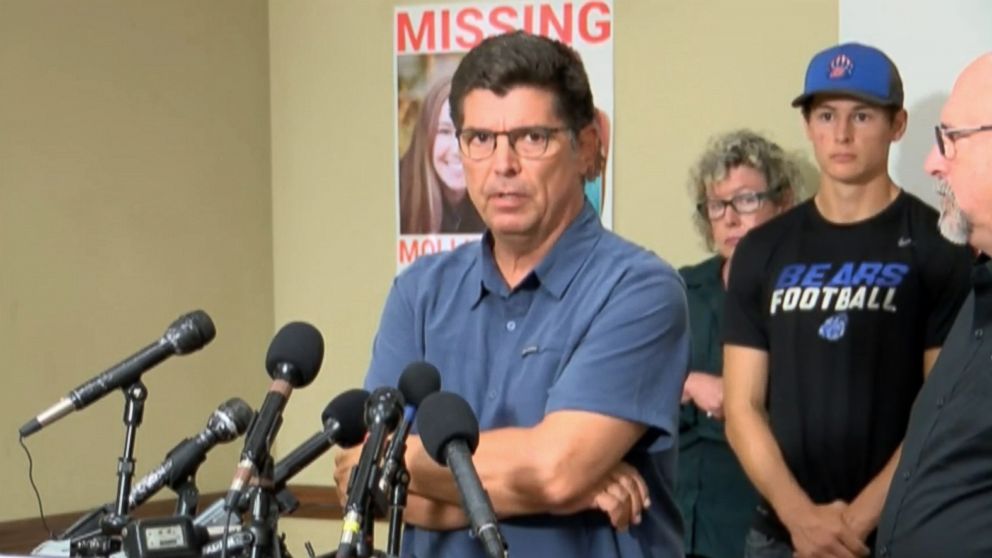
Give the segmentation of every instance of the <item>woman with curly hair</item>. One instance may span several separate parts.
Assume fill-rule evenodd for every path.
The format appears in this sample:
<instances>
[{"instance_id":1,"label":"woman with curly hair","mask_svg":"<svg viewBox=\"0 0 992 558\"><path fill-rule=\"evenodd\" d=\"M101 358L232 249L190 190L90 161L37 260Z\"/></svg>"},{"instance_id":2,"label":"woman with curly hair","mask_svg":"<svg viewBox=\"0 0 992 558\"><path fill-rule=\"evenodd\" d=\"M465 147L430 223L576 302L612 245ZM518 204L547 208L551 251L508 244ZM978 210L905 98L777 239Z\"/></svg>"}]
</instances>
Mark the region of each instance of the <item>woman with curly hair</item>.
<instances>
[{"instance_id":1,"label":"woman with curly hair","mask_svg":"<svg viewBox=\"0 0 992 558\"><path fill-rule=\"evenodd\" d=\"M684 385L680 423L680 440L677 495L685 523L685 553L689 557L726 558L743 556L745 538L753 517L757 496L726 440L723 419L722 355L720 337L723 303L734 249L747 232L789 208L796 197L800 178L798 168L779 146L751 131L739 130L714 138L692 170L689 187L695 206L694 223L713 255L699 264L679 269L686 283L689 306L692 347L689 372Z\"/></svg>"}]
</instances>

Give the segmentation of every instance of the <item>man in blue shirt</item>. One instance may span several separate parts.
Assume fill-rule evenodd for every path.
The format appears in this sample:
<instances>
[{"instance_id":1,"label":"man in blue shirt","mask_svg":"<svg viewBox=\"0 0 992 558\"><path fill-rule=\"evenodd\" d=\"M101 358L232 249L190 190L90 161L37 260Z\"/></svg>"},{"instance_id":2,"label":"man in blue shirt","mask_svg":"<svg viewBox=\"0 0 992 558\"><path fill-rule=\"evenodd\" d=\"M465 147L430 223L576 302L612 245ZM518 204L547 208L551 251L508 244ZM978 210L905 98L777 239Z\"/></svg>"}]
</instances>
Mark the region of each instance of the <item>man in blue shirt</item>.
<instances>
[{"instance_id":1,"label":"man in blue shirt","mask_svg":"<svg viewBox=\"0 0 992 558\"><path fill-rule=\"evenodd\" d=\"M652 254L604 230L583 193L583 179L594 167L597 146L592 95L581 60L571 48L548 39L519 32L488 39L467 54L454 75L450 100L470 197L488 228L482 240L444 254L420 259L394 281L375 340L366 387L395 386L402 369L412 361L427 360L440 369L443 389L464 396L478 416L483 434L473 462L501 520L501 529L514 557L618 557L681 556L681 524L672 494L679 402L688 360L687 309L683 286L675 270ZM411 477L403 555L419 558L484 556L481 545L471 538L450 471L433 463L416 436L411 436L405 458ZM342 491L359 451L341 454L335 476Z\"/></svg>"}]
</instances>

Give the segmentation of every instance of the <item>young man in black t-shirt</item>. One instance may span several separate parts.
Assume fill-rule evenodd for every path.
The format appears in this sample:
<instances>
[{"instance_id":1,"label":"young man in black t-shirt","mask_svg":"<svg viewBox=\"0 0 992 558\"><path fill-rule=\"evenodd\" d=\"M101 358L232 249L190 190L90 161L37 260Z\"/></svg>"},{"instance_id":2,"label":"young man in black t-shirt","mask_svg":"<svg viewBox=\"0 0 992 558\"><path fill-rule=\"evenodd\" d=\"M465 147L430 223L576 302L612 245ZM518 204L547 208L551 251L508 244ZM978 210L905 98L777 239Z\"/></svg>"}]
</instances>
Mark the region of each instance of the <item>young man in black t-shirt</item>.
<instances>
[{"instance_id":1,"label":"young man in black t-shirt","mask_svg":"<svg viewBox=\"0 0 992 558\"><path fill-rule=\"evenodd\" d=\"M822 556L852 557L869 556L870 540L895 468L911 404L935 358L968 286L969 254L939 237L936 211L898 187L888 174L888 149L904 134L907 117L899 72L884 52L852 42L817 53L807 69L804 92L792 104L802 108L806 131L821 171L816 197L749 233L738 246L728 288L724 318L724 381L728 439L750 478L764 498L747 542L746 556L756 558Z\"/></svg>"}]
</instances>

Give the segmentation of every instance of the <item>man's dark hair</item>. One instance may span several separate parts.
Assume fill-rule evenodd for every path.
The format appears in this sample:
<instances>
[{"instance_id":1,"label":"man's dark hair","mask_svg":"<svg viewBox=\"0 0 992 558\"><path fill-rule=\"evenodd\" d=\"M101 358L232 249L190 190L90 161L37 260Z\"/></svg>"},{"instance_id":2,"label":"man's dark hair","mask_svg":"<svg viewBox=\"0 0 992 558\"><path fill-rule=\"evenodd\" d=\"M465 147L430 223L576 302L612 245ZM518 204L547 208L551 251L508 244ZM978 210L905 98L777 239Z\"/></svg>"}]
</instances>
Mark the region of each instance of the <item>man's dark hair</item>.
<instances>
[{"instance_id":1,"label":"man's dark hair","mask_svg":"<svg viewBox=\"0 0 992 558\"><path fill-rule=\"evenodd\" d=\"M588 78L580 57L572 48L558 41L520 31L487 38L467 53L454 73L449 101L452 119L457 129L461 130L464 122L463 102L466 95L476 89L489 90L501 97L517 86L529 86L549 91L554 95L556 115L576 134L593 121L595 111Z\"/></svg>"}]
</instances>

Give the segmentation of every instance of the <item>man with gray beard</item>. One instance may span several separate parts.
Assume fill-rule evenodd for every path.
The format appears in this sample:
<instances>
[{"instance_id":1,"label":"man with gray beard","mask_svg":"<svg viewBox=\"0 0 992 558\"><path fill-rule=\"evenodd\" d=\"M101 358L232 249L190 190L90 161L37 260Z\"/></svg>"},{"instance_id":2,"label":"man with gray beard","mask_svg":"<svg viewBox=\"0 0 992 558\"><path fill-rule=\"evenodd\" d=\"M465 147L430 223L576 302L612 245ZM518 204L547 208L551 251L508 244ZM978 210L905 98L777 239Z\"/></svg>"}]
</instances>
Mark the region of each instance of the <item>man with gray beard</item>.
<instances>
[{"instance_id":1,"label":"man with gray beard","mask_svg":"<svg viewBox=\"0 0 992 558\"><path fill-rule=\"evenodd\" d=\"M987 256L992 250L992 134L985 133L992 129L992 54L986 54L973 61L960 75L943 110L940 123L936 128L936 144L926 160L926 170L940 181L938 191L942 199L940 230L948 239L959 244L968 243L982 255L974 268L971 291L946 338L943 350L912 409L902 455L884 507L877 538L878 556L903 558L945 556L963 558L992 557L992 414L988 407L992 392L992 275ZM984 337L984 329L990 329L990 338Z\"/></svg>"}]
</instances>

